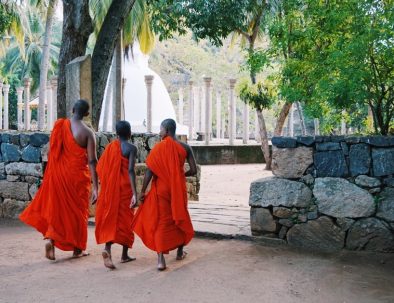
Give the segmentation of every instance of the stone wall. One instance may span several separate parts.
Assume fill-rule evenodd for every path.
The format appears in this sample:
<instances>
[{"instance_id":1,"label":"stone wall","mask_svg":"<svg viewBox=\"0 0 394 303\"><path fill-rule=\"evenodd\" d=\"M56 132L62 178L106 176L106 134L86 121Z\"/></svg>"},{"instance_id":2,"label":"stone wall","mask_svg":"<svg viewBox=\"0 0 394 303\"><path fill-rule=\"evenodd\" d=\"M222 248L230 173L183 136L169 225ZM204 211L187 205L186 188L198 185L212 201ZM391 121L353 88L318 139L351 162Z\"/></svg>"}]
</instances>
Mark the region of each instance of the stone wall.
<instances>
[{"instance_id":1,"label":"stone wall","mask_svg":"<svg viewBox=\"0 0 394 303\"><path fill-rule=\"evenodd\" d=\"M251 228L253 234L282 239L292 246L306 249L330 251L335 251L344 248L351 250L365 250L385 252L394 252L394 137L371 136L367 137L347 137L343 136L327 137L320 136L291 138L277 137L272 138L273 150L272 170L275 177L259 179L251 184L249 203L251 207Z\"/></svg>"},{"instance_id":2,"label":"stone wall","mask_svg":"<svg viewBox=\"0 0 394 303\"><path fill-rule=\"evenodd\" d=\"M27 205L35 195L41 183L47 160L49 141L49 133L36 132L38 133L27 132L23 133L14 131L0 132L0 218L17 218L20 213ZM141 189L146 166L144 163L149 152L158 141L159 143L159 137L155 135L139 134L133 134L132 141L138 148L136 169L137 181L137 190ZM198 197L200 182L200 168L197 177L191 177L187 178L188 199L197 201ZM107 144L117 137L111 133L97 133L96 136L98 158L102 154ZM94 216L94 208L91 208L90 213Z\"/></svg>"}]
</instances>

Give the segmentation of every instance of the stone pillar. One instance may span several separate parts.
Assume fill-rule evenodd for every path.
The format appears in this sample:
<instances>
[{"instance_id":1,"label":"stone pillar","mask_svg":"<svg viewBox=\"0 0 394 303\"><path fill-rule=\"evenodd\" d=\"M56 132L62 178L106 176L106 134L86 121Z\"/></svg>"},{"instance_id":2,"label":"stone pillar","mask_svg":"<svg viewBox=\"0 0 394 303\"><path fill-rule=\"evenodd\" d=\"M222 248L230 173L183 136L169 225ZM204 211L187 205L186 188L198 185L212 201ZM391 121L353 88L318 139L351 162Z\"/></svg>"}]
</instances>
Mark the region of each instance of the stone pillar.
<instances>
[{"instance_id":1,"label":"stone pillar","mask_svg":"<svg viewBox=\"0 0 394 303\"><path fill-rule=\"evenodd\" d=\"M221 95L220 91L217 91L216 94L216 137L217 139L221 138L221 121Z\"/></svg>"},{"instance_id":2,"label":"stone pillar","mask_svg":"<svg viewBox=\"0 0 394 303\"><path fill-rule=\"evenodd\" d=\"M16 88L17 96L17 126L18 130L22 130L23 128L22 114L23 108L23 87L18 87Z\"/></svg>"},{"instance_id":3,"label":"stone pillar","mask_svg":"<svg viewBox=\"0 0 394 303\"><path fill-rule=\"evenodd\" d=\"M50 129L52 129L54 124L57 119L57 95L58 79L57 77L53 77L51 80L52 90L52 110L51 117L52 125L50 125Z\"/></svg>"},{"instance_id":4,"label":"stone pillar","mask_svg":"<svg viewBox=\"0 0 394 303\"><path fill-rule=\"evenodd\" d=\"M344 110L342 110L341 126L341 135L346 135L346 123L345 118L344 116L346 115L346 111Z\"/></svg>"},{"instance_id":5,"label":"stone pillar","mask_svg":"<svg viewBox=\"0 0 394 303\"><path fill-rule=\"evenodd\" d=\"M193 138L193 134L194 116L194 109L193 90L193 81L189 81L189 140L192 140Z\"/></svg>"},{"instance_id":6,"label":"stone pillar","mask_svg":"<svg viewBox=\"0 0 394 303\"><path fill-rule=\"evenodd\" d=\"M66 111L67 117L71 117L72 113L72 109L75 102L80 99L84 99L89 103L90 107L90 115L84 119L87 123L91 124L92 100L92 89L91 66L91 55L87 55L76 58L66 65Z\"/></svg>"},{"instance_id":7,"label":"stone pillar","mask_svg":"<svg viewBox=\"0 0 394 303\"><path fill-rule=\"evenodd\" d=\"M211 98L211 77L205 77L203 78L205 85L205 120L205 144L209 146L210 136L210 118Z\"/></svg>"},{"instance_id":8,"label":"stone pillar","mask_svg":"<svg viewBox=\"0 0 394 303\"><path fill-rule=\"evenodd\" d=\"M194 125L196 132L199 132L201 130L200 127L200 102L199 91L199 87L194 87L194 99L193 97L194 103Z\"/></svg>"},{"instance_id":9,"label":"stone pillar","mask_svg":"<svg viewBox=\"0 0 394 303\"><path fill-rule=\"evenodd\" d=\"M314 122L315 135L320 135L320 127L319 120L320 119L316 118L315 117Z\"/></svg>"},{"instance_id":10,"label":"stone pillar","mask_svg":"<svg viewBox=\"0 0 394 303\"><path fill-rule=\"evenodd\" d=\"M183 91L183 90L181 87L178 91L178 122L179 124L183 124L184 122L184 113L183 115L184 108Z\"/></svg>"},{"instance_id":11,"label":"stone pillar","mask_svg":"<svg viewBox=\"0 0 394 303\"><path fill-rule=\"evenodd\" d=\"M31 78L25 78L24 81L24 95L25 99L24 104L24 129L26 130L30 130L30 109L29 105L30 97L30 88Z\"/></svg>"},{"instance_id":12,"label":"stone pillar","mask_svg":"<svg viewBox=\"0 0 394 303\"><path fill-rule=\"evenodd\" d=\"M288 135L289 137L293 137L294 135L294 104L292 104L290 110L288 120Z\"/></svg>"},{"instance_id":13,"label":"stone pillar","mask_svg":"<svg viewBox=\"0 0 394 303\"><path fill-rule=\"evenodd\" d=\"M244 103L243 112L243 144L247 144L249 139L249 105L246 103Z\"/></svg>"},{"instance_id":14,"label":"stone pillar","mask_svg":"<svg viewBox=\"0 0 394 303\"><path fill-rule=\"evenodd\" d=\"M122 101L123 103L122 96L123 96L122 91L122 87L123 61L124 58L123 53L123 42L122 44L123 39L118 39L115 50L114 54L115 64L115 77L114 90L115 94L114 103L115 105L114 110L115 108L114 119L113 124L116 125L116 122L122 120ZM122 37L123 36L121 31L120 37Z\"/></svg>"},{"instance_id":15,"label":"stone pillar","mask_svg":"<svg viewBox=\"0 0 394 303\"><path fill-rule=\"evenodd\" d=\"M147 89L147 132L150 133L152 132L152 87L154 76L152 75L146 75L145 77L145 81Z\"/></svg>"},{"instance_id":16,"label":"stone pillar","mask_svg":"<svg viewBox=\"0 0 394 303\"><path fill-rule=\"evenodd\" d=\"M11 85L7 84L3 86L4 100L4 125L3 129L8 130L9 128L9 92L10 86Z\"/></svg>"},{"instance_id":17,"label":"stone pillar","mask_svg":"<svg viewBox=\"0 0 394 303\"><path fill-rule=\"evenodd\" d=\"M47 81L46 94L47 103L46 112L46 129L48 130L52 130L53 121L52 120L53 105L52 98L53 95L52 90L52 86L51 81Z\"/></svg>"},{"instance_id":18,"label":"stone pillar","mask_svg":"<svg viewBox=\"0 0 394 303\"><path fill-rule=\"evenodd\" d=\"M235 112L235 105L236 107L235 100L234 91L236 80L237 79L230 79L229 82L230 94L229 92L230 97L230 101L229 130L229 144L234 146L235 134L234 130L236 121Z\"/></svg>"},{"instance_id":19,"label":"stone pillar","mask_svg":"<svg viewBox=\"0 0 394 303\"><path fill-rule=\"evenodd\" d=\"M3 129L3 107L2 109L3 105L3 93L2 95L3 89L3 83L1 79L0 82L0 129Z\"/></svg>"},{"instance_id":20,"label":"stone pillar","mask_svg":"<svg viewBox=\"0 0 394 303\"><path fill-rule=\"evenodd\" d=\"M205 133L205 110L206 106L205 97L205 86L203 86L199 88L200 109L200 131L203 133Z\"/></svg>"},{"instance_id":21,"label":"stone pillar","mask_svg":"<svg viewBox=\"0 0 394 303\"><path fill-rule=\"evenodd\" d=\"M122 78L122 91L121 108L121 120L124 120L125 118L125 105L124 107L125 101L124 103L125 99L125 96L124 91L127 80L126 78Z\"/></svg>"}]
</instances>

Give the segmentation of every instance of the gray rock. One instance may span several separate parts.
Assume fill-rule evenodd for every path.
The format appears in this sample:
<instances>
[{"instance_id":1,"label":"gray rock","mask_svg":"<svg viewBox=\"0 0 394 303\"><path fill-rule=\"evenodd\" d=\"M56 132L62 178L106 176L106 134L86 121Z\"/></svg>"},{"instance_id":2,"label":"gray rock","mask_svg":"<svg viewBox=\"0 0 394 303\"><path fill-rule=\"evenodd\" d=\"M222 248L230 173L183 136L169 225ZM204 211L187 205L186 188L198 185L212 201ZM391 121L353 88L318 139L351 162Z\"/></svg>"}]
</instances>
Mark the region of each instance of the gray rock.
<instances>
[{"instance_id":1,"label":"gray rock","mask_svg":"<svg viewBox=\"0 0 394 303\"><path fill-rule=\"evenodd\" d=\"M343 154L341 150L337 151L317 152L314 155L314 164L316 169L317 177L342 177L348 175L348 170L346 162Z\"/></svg>"},{"instance_id":2,"label":"gray rock","mask_svg":"<svg viewBox=\"0 0 394 303\"><path fill-rule=\"evenodd\" d=\"M14 144L15 145L20 145L20 135L18 134L10 134L10 143Z\"/></svg>"},{"instance_id":3,"label":"gray rock","mask_svg":"<svg viewBox=\"0 0 394 303\"><path fill-rule=\"evenodd\" d=\"M366 191L351 183L344 179L338 178L316 178L313 193L315 197L319 212L334 217L347 217L351 218L366 217L373 215L375 211L375 205L373 197Z\"/></svg>"},{"instance_id":4,"label":"gray rock","mask_svg":"<svg viewBox=\"0 0 394 303\"><path fill-rule=\"evenodd\" d=\"M386 220L388 222L394 223L394 188L390 188L388 187L384 189L380 195L376 217Z\"/></svg>"},{"instance_id":5,"label":"gray rock","mask_svg":"<svg viewBox=\"0 0 394 303\"><path fill-rule=\"evenodd\" d=\"M38 184L41 179L37 177L29 176L25 176L25 181L30 184Z\"/></svg>"},{"instance_id":6,"label":"gray rock","mask_svg":"<svg viewBox=\"0 0 394 303\"><path fill-rule=\"evenodd\" d=\"M339 143L335 142L326 142L322 143L317 143L316 146L316 150L319 151L330 151L341 150L341 147Z\"/></svg>"},{"instance_id":7,"label":"gray rock","mask_svg":"<svg viewBox=\"0 0 394 303\"><path fill-rule=\"evenodd\" d=\"M20 145L23 147L27 146L30 142L30 136L31 135L22 133L21 135L20 133Z\"/></svg>"},{"instance_id":8,"label":"gray rock","mask_svg":"<svg viewBox=\"0 0 394 303\"><path fill-rule=\"evenodd\" d=\"M279 222L279 224L285 226L289 228L293 226L294 224L292 220L288 219L281 219L277 222Z\"/></svg>"},{"instance_id":9,"label":"gray rock","mask_svg":"<svg viewBox=\"0 0 394 303\"><path fill-rule=\"evenodd\" d=\"M11 144L7 143L2 143L1 146L1 152L3 157L3 161L6 162L16 162L20 160L21 156L21 154L18 146L16 145Z\"/></svg>"},{"instance_id":10,"label":"gray rock","mask_svg":"<svg viewBox=\"0 0 394 303\"><path fill-rule=\"evenodd\" d=\"M324 142L327 137L325 136L315 136L314 138L316 143L319 143Z\"/></svg>"},{"instance_id":11,"label":"gray rock","mask_svg":"<svg viewBox=\"0 0 394 303\"><path fill-rule=\"evenodd\" d=\"M388 177L390 178L386 178L384 181L384 185L388 186L389 187L394 187L394 178L392 177Z\"/></svg>"},{"instance_id":12,"label":"gray rock","mask_svg":"<svg viewBox=\"0 0 394 303\"><path fill-rule=\"evenodd\" d=\"M28 184L23 182L10 182L3 180L1 181L0 182L0 196L4 198L17 199L15 200L29 201L30 197L29 196L28 188Z\"/></svg>"},{"instance_id":13,"label":"gray rock","mask_svg":"<svg viewBox=\"0 0 394 303\"><path fill-rule=\"evenodd\" d=\"M346 247L351 250L364 250L382 252L390 252L394 251L394 236L388 224L376 218L364 218L366 219L361 219L354 223L349 229L346 243Z\"/></svg>"},{"instance_id":14,"label":"gray rock","mask_svg":"<svg viewBox=\"0 0 394 303\"><path fill-rule=\"evenodd\" d=\"M298 221L303 223L307 222L308 219L307 214L301 214L299 215L298 216Z\"/></svg>"},{"instance_id":15,"label":"gray rock","mask_svg":"<svg viewBox=\"0 0 394 303\"><path fill-rule=\"evenodd\" d=\"M325 142L336 142L340 143L341 142L345 142L345 136L343 135L336 135L334 136L330 136L328 140L325 140Z\"/></svg>"},{"instance_id":16,"label":"gray rock","mask_svg":"<svg viewBox=\"0 0 394 303\"><path fill-rule=\"evenodd\" d=\"M318 218L318 212L316 211L311 211L313 212L308 212L307 215L307 219L310 220L314 220Z\"/></svg>"},{"instance_id":17,"label":"gray rock","mask_svg":"<svg viewBox=\"0 0 394 303\"><path fill-rule=\"evenodd\" d=\"M41 148L41 156L42 162L48 162L48 156L50 143L48 143L44 145Z\"/></svg>"},{"instance_id":18,"label":"gray rock","mask_svg":"<svg viewBox=\"0 0 394 303\"><path fill-rule=\"evenodd\" d=\"M307 147L302 146L297 148L278 148L274 146L272 148L272 171L274 175L278 177L292 179L296 179L302 177L307 168L313 163L313 148Z\"/></svg>"},{"instance_id":19,"label":"gray rock","mask_svg":"<svg viewBox=\"0 0 394 303\"><path fill-rule=\"evenodd\" d=\"M20 181L21 177L20 179L20 176L16 175L7 175L6 180L10 182L13 182Z\"/></svg>"},{"instance_id":20,"label":"gray rock","mask_svg":"<svg viewBox=\"0 0 394 303\"><path fill-rule=\"evenodd\" d=\"M10 175L16 175L29 176L42 177L43 175L43 165L40 163L29 163L17 162L13 162L8 164L5 166L6 173Z\"/></svg>"},{"instance_id":21,"label":"gray rock","mask_svg":"<svg viewBox=\"0 0 394 303\"><path fill-rule=\"evenodd\" d=\"M29 202L15 200L13 199L4 199L4 201L1 205L3 216L5 218L18 219L18 218L20 214L26 207L28 203Z\"/></svg>"},{"instance_id":22,"label":"gray rock","mask_svg":"<svg viewBox=\"0 0 394 303\"><path fill-rule=\"evenodd\" d=\"M300 181L309 186L313 185L314 183L314 178L311 174L307 174L309 175L306 175L300 178Z\"/></svg>"},{"instance_id":23,"label":"gray rock","mask_svg":"<svg viewBox=\"0 0 394 303\"><path fill-rule=\"evenodd\" d=\"M380 148L373 148L372 151L373 174L375 176L385 176L389 175L394 174L394 148L388 148L384 149Z\"/></svg>"},{"instance_id":24,"label":"gray rock","mask_svg":"<svg viewBox=\"0 0 394 303\"><path fill-rule=\"evenodd\" d=\"M109 143L109 141L107 137L103 134L101 134L100 139L100 147L104 148L105 150L105 148Z\"/></svg>"},{"instance_id":25,"label":"gray rock","mask_svg":"<svg viewBox=\"0 0 394 303\"><path fill-rule=\"evenodd\" d=\"M394 146L394 136L369 136L361 138L361 141L373 146L380 147L387 147Z\"/></svg>"},{"instance_id":26,"label":"gray rock","mask_svg":"<svg viewBox=\"0 0 394 303\"><path fill-rule=\"evenodd\" d=\"M343 249L345 238L345 232L335 225L330 218L324 216L315 220L309 221L306 223L294 225L287 233L287 240L289 245L300 248L307 249L329 252L337 251Z\"/></svg>"},{"instance_id":27,"label":"gray rock","mask_svg":"<svg viewBox=\"0 0 394 303\"><path fill-rule=\"evenodd\" d=\"M336 222L339 227L344 231L347 231L352 225L355 221L355 220L348 218L337 218Z\"/></svg>"},{"instance_id":28,"label":"gray rock","mask_svg":"<svg viewBox=\"0 0 394 303\"><path fill-rule=\"evenodd\" d=\"M340 143L342 151L345 156L348 156L349 154L349 148L346 142L342 142Z\"/></svg>"},{"instance_id":29,"label":"gray rock","mask_svg":"<svg viewBox=\"0 0 394 303\"><path fill-rule=\"evenodd\" d=\"M371 177L364 175L359 175L355 180L355 184L359 186L370 188L378 187L381 186L381 183L379 179Z\"/></svg>"},{"instance_id":30,"label":"gray rock","mask_svg":"<svg viewBox=\"0 0 394 303\"><path fill-rule=\"evenodd\" d=\"M310 147L314 145L315 141L314 137L310 136L298 136L296 139L297 143Z\"/></svg>"},{"instance_id":31,"label":"gray rock","mask_svg":"<svg viewBox=\"0 0 394 303\"><path fill-rule=\"evenodd\" d=\"M273 137L271 141L272 145L277 147L280 148L295 148L297 144L297 140L293 138L287 137Z\"/></svg>"},{"instance_id":32,"label":"gray rock","mask_svg":"<svg viewBox=\"0 0 394 303\"><path fill-rule=\"evenodd\" d=\"M306 207L311 203L312 194L311 190L304 184L300 182L272 177L264 178L252 182L250 189L249 206L266 207L271 206L300 207Z\"/></svg>"},{"instance_id":33,"label":"gray rock","mask_svg":"<svg viewBox=\"0 0 394 303\"><path fill-rule=\"evenodd\" d=\"M373 195L374 194L376 194L382 191L381 190L380 188L371 188L373 189L369 189L368 192Z\"/></svg>"},{"instance_id":34,"label":"gray rock","mask_svg":"<svg viewBox=\"0 0 394 303\"><path fill-rule=\"evenodd\" d=\"M368 174L371 166L370 147L366 144L355 144L357 145L353 145L350 147L349 158L349 164L350 172L351 176L355 176L363 174Z\"/></svg>"},{"instance_id":35,"label":"gray rock","mask_svg":"<svg viewBox=\"0 0 394 303\"><path fill-rule=\"evenodd\" d=\"M38 190L38 186L37 184L34 184L30 185L29 189L29 193L32 200L34 198Z\"/></svg>"},{"instance_id":36,"label":"gray rock","mask_svg":"<svg viewBox=\"0 0 394 303\"><path fill-rule=\"evenodd\" d=\"M49 134L45 133L35 133L30 136L30 144L36 147L40 147L43 145L47 144L49 141Z\"/></svg>"},{"instance_id":37,"label":"gray rock","mask_svg":"<svg viewBox=\"0 0 394 303\"><path fill-rule=\"evenodd\" d=\"M23 149L22 152L22 160L26 162L33 163L40 163L41 161L41 152L40 148L32 146L33 145L29 145Z\"/></svg>"},{"instance_id":38,"label":"gray rock","mask_svg":"<svg viewBox=\"0 0 394 303\"><path fill-rule=\"evenodd\" d=\"M11 137L9 133L5 133L1 134L1 142L4 143L10 143L11 141Z\"/></svg>"},{"instance_id":39,"label":"gray rock","mask_svg":"<svg viewBox=\"0 0 394 303\"><path fill-rule=\"evenodd\" d=\"M286 236L288 229L286 226L282 226L279 232L279 235L278 235L280 239L282 239L286 238Z\"/></svg>"},{"instance_id":40,"label":"gray rock","mask_svg":"<svg viewBox=\"0 0 394 303\"><path fill-rule=\"evenodd\" d=\"M345 137L345 142L349 144L357 144L361 142L361 137L351 136L347 136L349 137Z\"/></svg>"},{"instance_id":41,"label":"gray rock","mask_svg":"<svg viewBox=\"0 0 394 303\"><path fill-rule=\"evenodd\" d=\"M148 138L147 143L148 147L150 150L153 149L153 148L156 144L160 142L160 137L158 136L152 136Z\"/></svg>"},{"instance_id":42,"label":"gray rock","mask_svg":"<svg viewBox=\"0 0 394 303\"><path fill-rule=\"evenodd\" d=\"M269 210L270 209L252 207L250 211L250 215L251 229L254 232L275 232L277 229L277 225L274 219Z\"/></svg>"},{"instance_id":43,"label":"gray rock","mask_svg":"<svg viewBox=\"0 0 394 303\"><path fill-rule=\"evenodd\" d=\"M288 218L292 216L293 214L292 210L288 208L282 207L274 207L273 210L273 214L275 217L282 218Z\"/></svg>"}]
</instances>

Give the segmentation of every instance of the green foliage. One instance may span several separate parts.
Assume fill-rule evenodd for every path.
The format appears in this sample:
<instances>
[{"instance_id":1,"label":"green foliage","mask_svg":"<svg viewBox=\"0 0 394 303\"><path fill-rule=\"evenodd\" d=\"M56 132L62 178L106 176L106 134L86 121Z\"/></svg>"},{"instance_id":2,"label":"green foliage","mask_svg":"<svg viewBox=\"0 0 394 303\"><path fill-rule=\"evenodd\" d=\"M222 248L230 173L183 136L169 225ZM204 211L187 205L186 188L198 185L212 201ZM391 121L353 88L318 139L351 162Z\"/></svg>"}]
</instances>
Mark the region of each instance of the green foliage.
<instances>
[{"instance_id":1,"label":"green foliage","mask_svg":"<svg viewBox=\"0 0 394 303\"><path fill-rule=\"evenodd\" d=\"M244 102L247 103L254 108L260 110L269 109L275 101L276 97L271 83L267 81L264 83L260 81L255 84L252 84L248 81L244 81L239 83L238 87L240 99Z\"/></svg>"},{"instance_id":2,"label":"green foliage","mask_svg":"<svg viewBox=\"0 0 394 303\"><path fill-rule=\"evenodd\" d=\"M258 49L247 49L246 52L245 59L245 63L241 68L242 70L246 70L252 75L256 75L262 72L264 68L269 66L271 62L270 57L267 51L261 48L256 48Z\"/></svg>"},{"instance_id":3,"label":"green foliage","mask_svg":"<svg viewBox=\"0 0 394 303\"><path fill-rule=\"evenodd\" d=\"M12 15L7 11L5 6L2 4L0 4L0 35L3 35L8 28L10 27L12 20Z\"/></svg>"}]
</instances>

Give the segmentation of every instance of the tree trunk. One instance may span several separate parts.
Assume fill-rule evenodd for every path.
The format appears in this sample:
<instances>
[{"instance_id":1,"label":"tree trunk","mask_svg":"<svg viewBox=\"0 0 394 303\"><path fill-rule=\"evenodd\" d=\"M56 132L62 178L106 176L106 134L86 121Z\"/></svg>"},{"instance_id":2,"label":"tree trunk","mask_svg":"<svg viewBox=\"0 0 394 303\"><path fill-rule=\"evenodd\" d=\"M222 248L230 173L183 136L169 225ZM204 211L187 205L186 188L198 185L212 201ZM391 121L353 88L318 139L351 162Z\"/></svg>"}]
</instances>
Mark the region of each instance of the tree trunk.
<instances>
[{"instance_id":1,"label":"tree trunk","mask_svg":"<svg viewBox=\"0 0 394 303\"><path fill-rule=\"evenodd\" d=\"M119 0L117 1L113 1L104 20L100 31L98 35L92 58L92 83L93 85L92 90L93 94L92 107L92 119L93 127L97 129L99 121L105 89L105 85L107 81L109 70L117 41L120 39L120 34L124 24L125 20L129 14L136 0Z\"/></svg>"},{"instance_id":2,"label":"tree trunk","mask_svg":"<svg viewBox=\"0 0 394 303\"><path fill-rule=\"evenodd\" d=\"M75 58L85 55L88 39L93 30L92 20L89 14L89 0L63 0L63 23L61 47L59 57L58 89L57 94L58 110L58 118L62 118L66 117L66 65Z\"/></svg>"},{"instance_id":3,"label":"tree trunk","mask_svg":"<svg viewBox=\"0 0 394 303\"><path fill-rule=\"evenodd\" d=\"M302 135L305 136L306 134L306 128L305 121L302 108L300 102L296 102L296 107L299 115L301 127Z\"/></svg>"},{"instance_id":4,"label":"tree trunk","mask_svg":"<svg viewBox=\"0 0 394 303\"><path fill-rule=\"evenodd\" d=\"M44 38L44 43L42 49L42 54L40 66L40 73L39 96L39 107L38 114L39 112L38 123L38 130L44 130L45 126L45 107L46 93L47 79L50 49L53 23L55 10L58 2L58 0L50 0L48 4L46 20L46 24Z\"/></svg>"},{"instance_id":5,"label":"tree trunk","mask_svg":"<svg viewBox=\"0 0 394 303\"><path fill-rule=\"evenodd\" d=\"M264 157L266 162L266 166L265 169L267 170L271 170L271 164L272 160L268 142L268 136L264 117L262 112L260 109L256 109L259 125L260 132L260 136L262 139L261 146Z\"/></svg>"},{"instance_id":6,"label":"tree trunk","mask_svg":"<svg viewBox=\"0 0 394 303\"><path fill-rule=\"evenodd\" d=\"M285 122L291 108L292 104L293 103L287 102L283 105L283 106L277 120L276 126L274 132L274 136L281 136Z\"/></svg>"}]
</instances>

